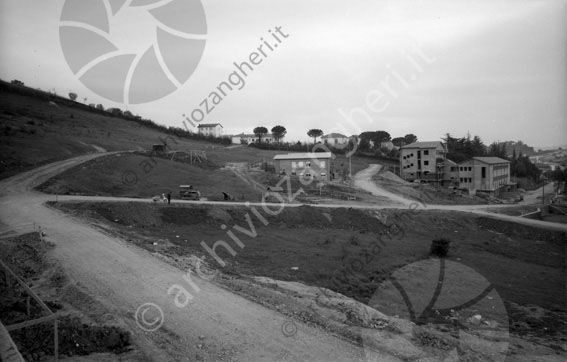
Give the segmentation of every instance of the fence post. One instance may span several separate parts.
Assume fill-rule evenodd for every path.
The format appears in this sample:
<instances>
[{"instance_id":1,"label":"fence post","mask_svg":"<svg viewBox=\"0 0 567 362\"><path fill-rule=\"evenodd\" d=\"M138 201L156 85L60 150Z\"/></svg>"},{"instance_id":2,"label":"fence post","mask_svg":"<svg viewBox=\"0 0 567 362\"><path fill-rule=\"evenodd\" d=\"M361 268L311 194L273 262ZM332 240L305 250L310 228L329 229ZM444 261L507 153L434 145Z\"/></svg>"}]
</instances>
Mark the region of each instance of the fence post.
<instances>
[{"instance_id":1,"label":"fence post","mask_svg":"<svg viewBox=\"0 0 567 362\"><path fill-rule=\"evenodd\" d=\"M58 355L58 320L59 319L55 318L54 323L54 350L55 362L59 362Z\"/></svg>"}]
</instances>

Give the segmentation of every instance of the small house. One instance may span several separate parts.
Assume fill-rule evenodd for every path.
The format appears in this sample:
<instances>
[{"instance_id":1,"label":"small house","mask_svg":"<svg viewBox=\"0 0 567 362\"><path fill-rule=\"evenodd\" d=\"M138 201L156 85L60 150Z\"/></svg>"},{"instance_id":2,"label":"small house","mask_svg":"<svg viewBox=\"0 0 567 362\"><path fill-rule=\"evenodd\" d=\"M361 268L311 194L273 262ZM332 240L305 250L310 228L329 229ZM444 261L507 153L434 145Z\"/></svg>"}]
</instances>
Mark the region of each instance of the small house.
<instances>
[{"instance_id":1,"label":"small house","mask_svg":"<svg viewBox=\"0 0 567 362\"><path fill-rule=\"evenodd\" d=\"M334 146L343 146L349 142L349 137L346 136L339 133L331 133L321 137L322 142L326 145L333 147Z\"/></svg>"}]
</instances>

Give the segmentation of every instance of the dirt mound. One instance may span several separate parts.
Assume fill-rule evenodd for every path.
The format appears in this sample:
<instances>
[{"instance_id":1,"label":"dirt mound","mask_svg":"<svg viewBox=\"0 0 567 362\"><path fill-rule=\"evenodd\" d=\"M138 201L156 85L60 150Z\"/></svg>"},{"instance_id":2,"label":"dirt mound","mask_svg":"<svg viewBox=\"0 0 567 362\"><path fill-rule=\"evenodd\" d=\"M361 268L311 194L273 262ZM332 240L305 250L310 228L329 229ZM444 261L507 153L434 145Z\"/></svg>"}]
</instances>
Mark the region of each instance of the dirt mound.
<instances>
[{"instance_id":1,"label":"dirt mound","mask_svg":"<svg viewBox=\"0 0 567 362\"><path fill-rule=\"evenodd\" d=\"M331 210L331 218L333 227L336 228L361 232L365 232L370 231L378 233L388 228L378 220L375 215L368 211L352 209L339 208Z\"/></svg>"},{"instance_id":2,"label":"dirt mound","mask_svg":"<svg viewBox=\"0 0 567 362\"><path fill-rule=\"evenodd\" d=\"M212 208L208 210L207 215L208 216L213 219L224 223L225 224L230 224L233 220L230 214L230 213L223 209L217 208Z\"/></svg>"},{"instance_id":3,"label":"dirt mound","mask_svg":"<svg viewBox=\"0 0 567 362\"><path fill-rule=\"evenodd\" d=\"M161 218L164 223L180 225L194 225L211 222L211 219L208 213L207 208L176 208L169 207L161 209Z\"/></svg>"},{"instance_id":4,"label":"dirt mound","mask_svg":"<svg viewBox=\"0 0 567 362\"><path fill-rule=\"evenodd\" d=\"M528 226L506 221L505 221L482 217L478 219L478 225L483 228L502 233L508 236L519 237L532 240L546 241L556 245L563 245L567 239L567 234L564 232L545 230L545 229Z\"/></svg>"},{"instance_id":5,"label":"dirt mound","mask_svg":"<svg viewBox=\"0 0 567 362\"><path fill-rule=\"evenodd\" d=\"M382 179L394 182L406 185L409 185L410 183L404 180L390 171L386 171L381 173L379 173L378 176L379 177L383 178Z\"/></svg>"},{"instance_id":6,"label":"dirt mound","mask_svg":"<svg viewBox=\"0 0 567 362\"><path fill-rule=\"evenodd\" d=\"M84 210L88 216L96 218L98 215L111 222L126 226L134 226L143 228L153 226L160 226L162 223L160 214L157 212L161 210L158 205L152 204L145 204L136 202L118 203L82 203L84 202L70 204L66 203L48 202L49 205L64 209L73 210L80 209Z\"/></svg>"}]
</instances>

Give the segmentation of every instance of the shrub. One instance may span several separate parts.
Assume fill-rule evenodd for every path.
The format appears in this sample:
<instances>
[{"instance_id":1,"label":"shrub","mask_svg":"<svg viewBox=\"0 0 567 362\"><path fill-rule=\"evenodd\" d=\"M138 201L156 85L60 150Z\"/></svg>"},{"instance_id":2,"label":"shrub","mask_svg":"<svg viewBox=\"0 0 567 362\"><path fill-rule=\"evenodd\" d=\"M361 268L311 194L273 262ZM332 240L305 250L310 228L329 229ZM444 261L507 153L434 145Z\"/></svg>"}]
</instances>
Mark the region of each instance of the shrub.
<instances>
[{"instance_id":1,"label":"shrub","mask_svg":"<svg viewBox=\"0 0 567 362\"><path fill-rule=\"evenodd\" d=\"M431 244L430 253L432 255L438 256L439 257L444 257L448 254L451 241L447 239L441 238L439 239L434 239Z\"/></svg>"}]
</instances>

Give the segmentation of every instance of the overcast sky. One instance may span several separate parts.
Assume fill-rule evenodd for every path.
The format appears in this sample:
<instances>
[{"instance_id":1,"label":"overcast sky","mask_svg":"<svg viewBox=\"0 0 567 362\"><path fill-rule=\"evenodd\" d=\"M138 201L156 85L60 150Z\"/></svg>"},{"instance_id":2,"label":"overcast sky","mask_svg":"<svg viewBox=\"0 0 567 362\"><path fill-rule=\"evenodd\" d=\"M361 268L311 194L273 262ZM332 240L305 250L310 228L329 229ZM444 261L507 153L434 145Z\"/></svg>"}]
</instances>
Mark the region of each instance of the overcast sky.
<instances>
[{"instance_id":1,"label":"overcast sky","mask_svg":"<svg viewBox=\"0 0 567 362\"><path fill-rule=\"evenodd\" d=\"M5 80L18 79L33 87L56 90L58 94L78 93L80 100L126 109L162 124L182 127L183 114L190 115L206 99L212 102L209 94L235 70L234 62L243 63L262 43L261 38L275 42L271 34L281 27L280 43L244 78L245 84L239 91L234 87L205 118L204 123L222 123L226 134L249 132L256 126L271 127L279 123L288 129L288 140L307 140L306 130L313 128L350 135L373 130L386 130L394 137L414 132L421 141L437 140L448 132L455 136L478 135L487 143L498 140L522 140L533 146L567 145L567 2L563 0L407 1L339 1L325 0L259 1L202 1L207 24L206 42L203 55L191 77L174 92L158 100L143 104L116 103L98 96L83 84L69 67L60 44L59 28L64 1L0 0L0 77ZM134 4L157 3L151 0L127 0L125 5L110 21L109 40L122 52L140 53L155 40L157 23L145 7L128 6ZM172 0L166 0L152 6L161 6ZM121 0L107 0L115 4Z\"/></svg>"}]
</instances>

